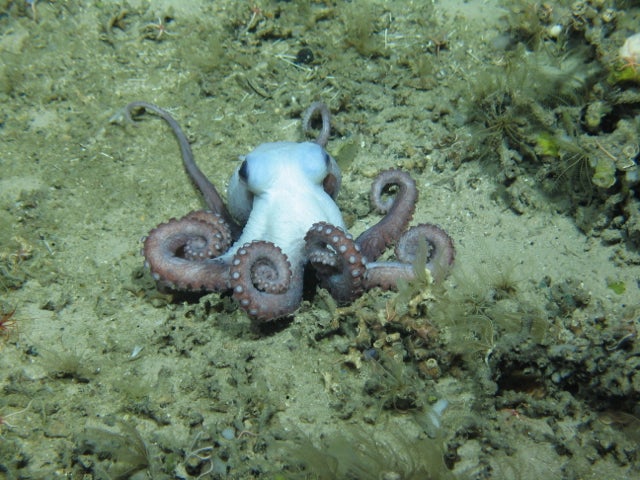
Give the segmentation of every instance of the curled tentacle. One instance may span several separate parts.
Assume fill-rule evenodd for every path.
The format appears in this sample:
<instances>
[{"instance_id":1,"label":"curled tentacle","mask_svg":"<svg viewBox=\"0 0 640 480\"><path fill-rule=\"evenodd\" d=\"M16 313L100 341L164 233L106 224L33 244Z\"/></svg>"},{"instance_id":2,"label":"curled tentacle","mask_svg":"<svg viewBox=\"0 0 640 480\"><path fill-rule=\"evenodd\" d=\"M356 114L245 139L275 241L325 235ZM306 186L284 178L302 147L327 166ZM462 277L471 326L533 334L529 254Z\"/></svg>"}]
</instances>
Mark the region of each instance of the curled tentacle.
<instances>
[{"instance_id":1,"label":"curled tentacle","mask_svg":"<svg viewBox=\"0 0 640 480\"><path fill-rule=\"evenodd\" d=\"M419 245L420 239L425 238L428 247L426 268L430 270L433 278L436 283L442 281L448 274L453 264L455 256L455 251L452 239L444 230L437 226L432 224L420 224L410 228L397 242L395 252L398 260L405 263L412 264L415 260Z\"/></svg>"},{"instance_id":2,"label":"curled tentacle","mask_svg":"<svg viewBox=\"0 0 640 480\"><path fill-rule=\"evenodd\" d=\"M380 173L373 183L371 193L371 202L380 212L385 214L381 221L364 232L356 239L356 243L360 248L362 253L369 261L373 261L379 257L387 247L393 245L401 233L405 230L411 219L413 214L418 195L415 182L408 173L398 170L388 170ZM395 197L385 202L382 200L383 192L391 186L398 187Z\"/></svg>"},{"instance_id":3,"label":"curled tentacle","mask_svg":"<svg viewBox=\"0 0 640 480\"><path fill-rule=\"evenodd\" d=\"M180 219L173 219L153 229L145 239L142 252L154 278L161 287L179 290L202 291L223 291L229 289L228 262L217 257L228 248L231 236L228 225L220 215L207 212L193 212Z\"/></svg>"},{"instance_id":4,"label":"curled tentacle","mask_svg":"<svg viewBox=\"0 0 640 480\"><path fill-rule=\"evenodd\" d=\"M233 297L247 314L255 320L266 321L282 317L293 313L298 307L301 301L302 293L302 266L298 265L292 268L287 258L279 247L270 242L264 241L255 241L246 244L238 250L231 263L230 280Z\"/></svg>"},{"instance_id":5,"label":"curled tentacle","mask_svg":"<svg viewBox=\"0 0 640 480\"><path fill-rule=\"evenodd\" d=\"M420 239L426 240L427 254L425 266L429 271L434 282L441 282L448 274L454 261L455 252L452 240L446 232L436 225L428 224L420 224L409 229L399 240L396 247L396 255L399 262L377 262L368 264L365 279L365 289L377 287L387 290L396 290L398 280L413 281L417 275L415 262L418 255Z\"/></svg>"},{"instance_id":6,"label":"curled tentacle","mask_svg":"<svg viewBox=\"0 0 640 480\"><path fill-rule=\"evenodd\" d=\"M398 290L397 284L400 279L409 282L415 278L415 272L411 264L396 262L372 262L367 264L367 269L364 280L364 289L369 290L377 287L383 290Z\"/></svg>"},{"instance_id":7,"label":"curled tentacle","mask_svg":"<svg viewBox=\"0 0 640 480\"><path fill-rule=\"evenodd\" d=\"M218 257L227 251L232 242L230 229L223 217L219 214L208 211L201 210L191 212L182 218L184 220L191 220L205 223L215 227L206 231L207 235L201 235L190 237L183 248L183 255L185 259L195 261Z\"/></svg>"},{"instance_id":8,"label":"curled tentacle","mask_svg":"<svg viewBox=\"0 0 640 480\"><path fill-rule=\"evenodd\" d=\"M328 142L330 134L330 123L331 115L327 105L322 102L314 102L303 112L302 119L302 127L305 134L311 131L311 121L316 114L320 115L322 122L322 129L314 141L324 149ZM329 171L323 182L323 189L335 200L338 194L341 184L341 172L335 161L332 158L329 167Z\"/></svg>"},{"instance_id":9,"label":"curled tentacle","mask_svg":"<svg viewBox=\"0 0 640 480\"><path fill-rule=\"evenodd\" d=\"M363 277L366 269L365 261L351 235L336 227L325 222L320 222L313 225L305 237L305 255L315 269L321 285L328 290L334 299L340 303L350 302L361 295L363 291Z\"/></svg>"},{"instance_id":10,"label":"curled tentacle","mask_svg":"<svg viewBox=\"0 0 640 480\"><path fill-rule=\"evenodd\" d=\"M322 128L315 141L318 144L324 148L328 142L330 134L330 111L325 103L317 101L312 103L303 113L302 118L302 127L304 133L308 133L311 129L311 121L316 114L320 114L322 122Z\"/></svg>"}]
</instances>

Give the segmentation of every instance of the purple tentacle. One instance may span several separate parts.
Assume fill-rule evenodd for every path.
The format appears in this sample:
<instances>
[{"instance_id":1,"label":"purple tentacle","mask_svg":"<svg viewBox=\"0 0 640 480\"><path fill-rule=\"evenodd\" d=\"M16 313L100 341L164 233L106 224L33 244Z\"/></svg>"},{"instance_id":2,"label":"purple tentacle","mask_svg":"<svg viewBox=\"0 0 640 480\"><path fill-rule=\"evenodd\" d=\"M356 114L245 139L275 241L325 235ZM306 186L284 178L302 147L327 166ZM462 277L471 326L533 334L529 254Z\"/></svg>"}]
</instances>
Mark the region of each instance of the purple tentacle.
<instances>
[{"instance_id":1,"label":"purple tentacle","mask_svg":"<svg viewBox=\"0 0 640 480\"><path fill-rule=\"evenodd\" d=\"M206 177L196 164L194 158L188 139L175 119L165 110L153 104L142 101L136 101L130 103L124 107L124 114L126 119L133 123L132 112L138 109L143 109L151 112L157 115L165 121L170 127L180 146L184 168L197 189L201 192L208 208L212 211L221 215L229 226L234 238L237 238L240 234L242 229L233 219L229 213L219 193L216 188Z\"/></svg>"},{"instance_id":2,"label":"purple tentacle","mask_svg":"<svg viewBox=\"0 0 640 480\"><path fill-rule=\"evenodd\" d=\"M317 276L322 287L326 288L338 303L346 303L352 301L363 293L363 277L366 269L365 261L351 235L345 232L339 228L324 222L320 222L313 225L305 237L305 246L306 256L315 269Z\"/></svg>"},{"instance_id":3,"label":"purple tentacle","mask_svg":"<svg viewBox=\"0 0 640 480\"><path fill-rule=\"evenodd\" d=\"M371 202L380 212L385 214L381 221L364 232L356 239L356 243L368 261L374 261L390 246L394 244L402 232L406 229L413 215L418 194L415 182L408 173L398 170L392 169L380 173L373 183L371 193ZM382 197L384 190L392 186L398 187L394 199L383 202Z\"/></svg>"},{"instance_id":4,"label":"purple tentacle","mask_svg":"<svg viewBox=\"0 0 640 480\"><path fill-rule=\"evenodd\" d=\"M425 239L428 247L426 268L430 270L433 278L436 283L441 282L448 274L454 262L455 256L455 249L451 237L441 228L432 224L419 224L409 229L398 241L395 251L397 259L402 262L412 264L415 260L417 251L419 247L419 242L421 238Z\"/></svg>"},{"instance_id":5,"label":"purple tentacle","mask_svg":"<svg viewBox=\"0 0 640 480\"><path fill-rule=\"evenodd\" d=\"M302 264L296 265L292 268L287 258L279 247L270 242L262 241L253 241L240 248L233 259L230 274L233 296L240 306L252 319L260 321L267 321L279 318L293 313L300 306L302 295Z\"/></svg>"},{"instance_id":6,"label":"purple tentacle","mask_svg":"<svg viewBox=\"0 0 640 480\"><path fill-rule=\"evenodd\" d=\"M316 114L320 115L322 122L322 128L314 142L325 148L328 142L330 134L330 124L331 114L326 104L319 102L314 102L303 112L302 119L302 127L305 134L311 131L311 121ZM330 170L323 182L323 189L335 200L338 194L341 184L341 172L333 159L330 164Z\"/></svg>"},{"instance_id":7,"label":"purple tentacle","mask_svg":"<svg viewBox=\"0 0 640 480\"><path fill-rule=\"evenodd\" d=\"M166 223L160 225L151 231L144 241L143 254L155 280L157 281L160 288L195 291L224 291L229 289L229 261L217 257L229 247L230 232L227 225L220 215L207 212L194 212L180 219L173 219Z\"/></svg>"},{"instance_id":8,"label":"purple tentacle","mask_svg":"<svg viewBox=\"0 0 640 480\"><path fill-rule=\"evenodd\" d=\"M414 264L420 239L424 238L427 243L427 262L425 266L430 272L435 283L443 281L449 273L455 259L455 251L451 237L438 226L431 224L420 224L409 229L399 240L396 247L396 255L399 262L377 262L368 264L365 279L365 288L379 287L386 290L396 290L398 279L409 281L415 279L416 274Z\"/></svg>"},{"instance_id":9,"label":"purple tentacle","mask_svg":"<svg viewBox=\"0 0 640 480\"><path fill-rule=\"evenodd\" d=\"M367 264L367 270L364 279L364 289L369 290L377 287L383 290L397 290L397 284L400 279L409 282L415 278L415 273L411 264L396 262L372 262Z\"/></svg>"},{"instance_id":10,"label":"purple tentacle","mask_svg":"<svg viewBox=\"0 0 640 480\"><path fill-rule=\"evenodd\" d=\"M318 144L324 148L328 142L330 134L330 122L331 116L327 105L322 102L316 101L311 104L303 113L302 118L302 127L304 133L308 133L311 129L311 121L316 114L320 114L322 122L322 128L315 141Z\"/></svg>"}]
</instances>

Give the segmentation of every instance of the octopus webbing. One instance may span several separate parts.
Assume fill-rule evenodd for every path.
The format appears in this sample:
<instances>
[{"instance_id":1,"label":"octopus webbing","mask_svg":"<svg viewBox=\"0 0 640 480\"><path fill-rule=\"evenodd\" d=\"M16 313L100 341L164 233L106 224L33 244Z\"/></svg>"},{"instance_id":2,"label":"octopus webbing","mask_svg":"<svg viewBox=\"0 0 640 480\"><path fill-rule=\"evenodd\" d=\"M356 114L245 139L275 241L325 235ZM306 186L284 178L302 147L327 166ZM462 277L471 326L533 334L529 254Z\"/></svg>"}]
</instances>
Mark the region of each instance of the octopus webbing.
<instances>
[{"instance_id":1,"label":"octopus webbing","mask_svg":"<svg viewBox=\"0 0 640 480\"><path fill-rule=\"evenodd\" d=\"M124 116L131 122L133 113L143 110L156 114L169 125L180 146L184 168L195 186L203 195L207 210L194 211L179 219L172 219L154 228L144 240L143 253L150 271L161 290L229 292L241 308L255 321L268 321L293 314L301 304L305 269L312 268L320 285L328 290L339 304L349 303L371 288L396 289L400 278L409 281L416 276L414 263L421 242L427 241L428 253L426 266L436 283L445 278L454 260L454 248L451 238L440 227L430 224L421 224L406 230L413 215L418 194L415 183L408 173L394 169L381 172L373 182L370 202L385 216L355 239L347 231L336 200L341 183L341 173L336 161L324 150L330 135L330 116L328 108L321 102L313 103L303 115L303 129L309 131L313 117L320 116L322 128L315 141L263 143L245 156L230 178L226 205L215 186L208 180L196 164L188 140L179 125L168 112L155 105L144 102L132 102L125 107ZM376 261L386 249L395 244L396 262ZM394 197L383 200L391 190Z\"/></svg>"}]
</instances>

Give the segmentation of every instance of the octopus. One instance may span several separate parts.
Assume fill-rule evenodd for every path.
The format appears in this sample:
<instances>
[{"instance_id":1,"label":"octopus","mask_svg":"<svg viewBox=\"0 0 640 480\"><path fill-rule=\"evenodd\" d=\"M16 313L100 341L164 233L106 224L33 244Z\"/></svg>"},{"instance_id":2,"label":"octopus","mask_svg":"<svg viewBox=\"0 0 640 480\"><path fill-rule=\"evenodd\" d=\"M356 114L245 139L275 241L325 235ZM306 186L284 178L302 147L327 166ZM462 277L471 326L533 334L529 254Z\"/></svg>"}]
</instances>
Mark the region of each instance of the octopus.
<instances>
[{"instance_id":1,"label":"octopus","mask_svg":"<svg viewBox=\"0 0 640 480\"><path fill-rule=\"evenodd\" d=\"M158 225L142 240L145 263L161 290L229 293L252 320L263 322L290 316L298 309L302 301L304 279L313 277L304 273L311 268L319 285L327 290L338 304L348 304L370 289L396 290L400 280L410 281L416 277L415 263L422 242L428 246L425 268L435 282L440 282L447 276L454 261L454 247L450 236L438 226L426 223L407 228L412 218L418 196L415 182L407 172L396 169L381 171L373 182L370 197L372 205L383 215L382 219L355 238L347 230L336 200L341 184L341 172L336 162L325 149L330 135L330 112L325 104L316 101L303 113L303 129L308 132L315 117L320 117L323 126L314 141L293 142L283 141L262 144L241 159L229 181L226 204L216 188L197 166L188 140L178 123L166 110L147 102L137 101L129 104L123 109L125 119L133 123L133 116L144 110L157 115L169 125L180 147L183 166L194 185L201 193L207 208ZM379 261L380 256L391 246L395 246L395 261Z\"/></svg>"}]
</instances>

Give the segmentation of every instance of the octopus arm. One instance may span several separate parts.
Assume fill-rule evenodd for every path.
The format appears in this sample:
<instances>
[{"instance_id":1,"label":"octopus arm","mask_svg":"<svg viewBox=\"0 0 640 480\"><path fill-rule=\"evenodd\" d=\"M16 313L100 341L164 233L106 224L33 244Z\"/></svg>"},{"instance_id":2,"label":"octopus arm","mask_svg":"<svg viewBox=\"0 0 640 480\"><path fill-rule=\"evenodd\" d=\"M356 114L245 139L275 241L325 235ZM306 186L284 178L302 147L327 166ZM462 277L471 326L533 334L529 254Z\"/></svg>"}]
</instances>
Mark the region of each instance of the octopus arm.
<instances>
[{"instance_id":1,"label":"octopus arm","mask_svg":"<svg viewBox=\"0 0 640 480\"><path fill-rule=\"evenodd\" d=\"M455 253L452 239L444 230L434 224L419 224L411 228L399 238L396 248L397 262L376 262L368 263L364 283L366 289L377 287L387 290L397 290L397 285L399 280L410 282L416 279L420 274L420 269L426 268L431 275L432 281L438 283L444 280L450 271L454 261Z\"/></svg>"},{"instance_id":2,"label":"octopus arm","mask_svg":"<svg viewBox=\"0 0 640 480\"><path fill-rule=\"evenodd\" d=\"M203 291L225 291L229 289L229 259L220 256L228 247L231 235L224 220L218 215L208 212L198 211L179 219L173 219L153 229L144 240L143 253L154 278L162 288L168 288L176 290Z\"/></svg>"},{"instance_id":3,"label":"octopus arm","mask_svg":"<svg viewBox=\"0 0 640 480\"><path fill-rule=\"evenodd\" d=\"M233 260L230 275L233 296L240 306L252 319L260 321L269 321L286 316L294 312L300 305L302 296L303 272L303 265L300 261L292 266L279 247L270 242L262 241L254 241L239 248Z\"/></svg>"},{"instance_id":4,"label":"octopus arm","mask_svg":"<svg viewBox=\"0 0 640 480\"><path fill-rule=\"evenodd\" d=\"M148 111L158 116L167 123L171 129L177 141L180 148L184 167L189 177L195 186L201 193L208 208L224 217L235 237L239 234L241 227L237 225L225 206L224 202L216 188L206 177L197 165L194 158L188 139L175 119L165 110L153 104L142 101L135 101L128 104L124 107L124 116L129 122L133 123L133 117L132 112L141 109Z\"/></svg>"},{"instance_id":5,"label":"octopus arm","mask_svg":"<svg viewBox=\"0 0 640 480\"><path fill-rule=\"evenodd\" d=\"M356 243L360 248L363 255L370 261L375 261L389 246L393 245L399 236L407 227L413 215L418 195L415 183L407 172L392 169L380 173L373 183L370 198L372 204L377 210L385 215L378 223L365 231L356 239ZM386 201L383 200L383 193L391 188L396 188L395 197Z\"/></svg>"}]
</instances>

